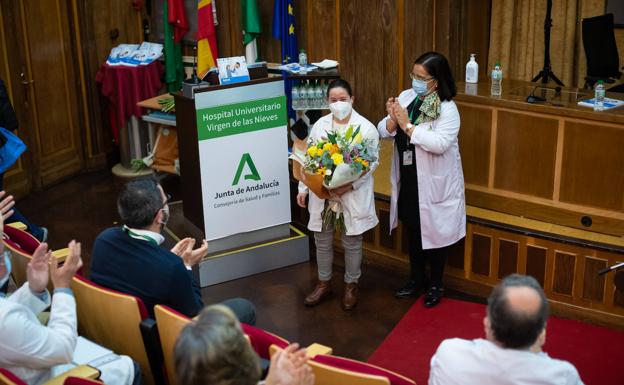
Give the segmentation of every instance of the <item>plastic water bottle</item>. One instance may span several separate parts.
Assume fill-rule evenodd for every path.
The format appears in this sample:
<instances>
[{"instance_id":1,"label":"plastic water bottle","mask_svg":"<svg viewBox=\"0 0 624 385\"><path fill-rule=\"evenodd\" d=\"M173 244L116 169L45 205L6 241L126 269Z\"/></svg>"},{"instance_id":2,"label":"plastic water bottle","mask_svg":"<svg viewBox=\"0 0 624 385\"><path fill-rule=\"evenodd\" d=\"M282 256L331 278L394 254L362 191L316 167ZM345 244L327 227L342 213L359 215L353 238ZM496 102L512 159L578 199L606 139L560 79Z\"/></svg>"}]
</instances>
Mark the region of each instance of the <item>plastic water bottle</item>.
<instances>
[{"instance_id":1,"label":"plastic water bottle","mask_svg":"<svg viewBox=\"0 0 624 385\"><path fill-rule=\"evenodd\" d=\"M605 90L604 85L602 80L600 80L596 83L595 88L595 92L594 96L595 100L594 107L594 111L603 111L604 109Z\"/></svg>"},{"instance_id":2,"label":"plastic water bottle","mask_svg":"<svg viewBox=\"0 0 624 385\"><path fill-rule=\"evenodd\" d=\"M321 84L321 83L320 79L316 84L315 89L315 109L321 109L323 106L324 101L324 97L323 88Z\"/></svg>"},{"instance_id":3,"label":"plastic water bottle","mask_svg":"<svg viewBox=\"0 0 624 385\"><path fill-rule=\"evenodd\" d=\"M308 99L309 95L308 92L308 88L304 82L303 81L300 85L299 92L299 109L305 110L304 109L309 109Z\"/></svg>"},{"instance_id":4,"label":"plastic water bottle","mask_svg":"<svg viewBox=\"0 0 624 385\"><path fill-rule=\"evenodd\" d=\"M501 67L499 62L497 62L494 69L493 70L491 76L491 95L494 96L500 96L502 92L502 79L503 75Z\"/></svg>"},{"instance_id":5,"label":"plastic water bottle","mask_svg":"<svg viewBox=\"0 0 624 385\"><path fill-rule=\"evenodd\" d=\"M465 81L467 83L477 83L478 81L478 64L476 61L476 54L470 54L470 59L466 66L466 70Z\"/></svg>"},{"instance_id":6,"label":"plastic water bottle","mask_svg":"<svg viewBox=\"0 0 624 385\"><path fill-rule=\"evenodd\" d=\"M291 104L293 109L296 110L300 108L300 89L298 84L294 84L291 90Z\"/></svg>"},{"instance_id":7,"label":"plastic water bottle","mask_svg":"<svg viewBox=\"0 0 624 385\"><path fill-rule=\"evenodd\" d=\"M307 68L307 55L304 49L301 49L298 57L298 61L299 65L301 68L300 73L306 73L307 71L306 66Z\"/></svg>"}]
</instances>

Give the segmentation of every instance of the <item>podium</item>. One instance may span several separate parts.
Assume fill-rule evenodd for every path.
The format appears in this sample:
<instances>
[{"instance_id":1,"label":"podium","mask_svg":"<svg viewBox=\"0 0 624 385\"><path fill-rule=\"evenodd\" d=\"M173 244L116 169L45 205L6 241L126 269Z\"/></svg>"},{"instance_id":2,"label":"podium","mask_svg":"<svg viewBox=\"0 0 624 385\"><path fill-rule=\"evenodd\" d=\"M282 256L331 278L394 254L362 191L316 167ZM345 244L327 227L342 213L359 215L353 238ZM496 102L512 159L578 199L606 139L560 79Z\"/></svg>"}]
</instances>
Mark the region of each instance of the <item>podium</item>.
<instances>
[{"instance_id":1,"label":"podium","mask_svg":"<svg viewBox=\"0 0 624 385\"><path fill-rule=\"evenodd\" d=\"M190 234L209 240L209 255L199 264L199 280L202 287L306 261L309 257L307 236L291 226L288 156L286 99L282 77L276 77L205 88L196 91L192 99L176 93L176 115L179 140L181 185L185 223Z\"/></svg>"}]
</instances>

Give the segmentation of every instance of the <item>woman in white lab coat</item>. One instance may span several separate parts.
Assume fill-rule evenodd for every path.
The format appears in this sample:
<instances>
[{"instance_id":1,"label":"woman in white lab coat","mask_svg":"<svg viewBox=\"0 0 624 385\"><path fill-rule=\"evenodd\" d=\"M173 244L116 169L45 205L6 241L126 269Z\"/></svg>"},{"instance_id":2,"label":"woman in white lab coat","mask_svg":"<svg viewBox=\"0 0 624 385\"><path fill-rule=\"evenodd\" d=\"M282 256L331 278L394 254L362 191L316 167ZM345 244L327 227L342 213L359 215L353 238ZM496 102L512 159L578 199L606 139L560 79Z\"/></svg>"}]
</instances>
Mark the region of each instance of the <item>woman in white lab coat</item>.
<instances>
[{"instance_id":1,"label":"woman in white lab coat","mask_svg":"<svg viewBox=\"0 0 624 385\"><path fill-rule=\"evenodd\" d=\"M342 304L343 309L350 310L357 304L357 284L361 274L362 248L362 234L378 224L374 200L373 173L378 164L378 160L370 163L370 170L355 181L345 186L331 190L332 200L340 201L343 210L345 230L341 235L342 243L345 250L345 289ZM369 121L352 109L353 95L349 83L341 79L336 79L329 84L327 95L331 113L319 119L312 128L308 138L317 140L333 132L344 132L352 125L359 125L361 135L364 140L369 140L374 150L374 157L378 159L379 136L375 126ZM311 193L309 198L308 207L310 215L308 229L314 232L318 270L318 281L315 288L305 299L304 304L312 307L332 293L331 283L333 254L333 226L324 227L321 215L328 202ZM300 181L297 202L299 206L306 207L305 200L309 189Z\"/></svg>"},{"instance_id":2,"label":"woman in white lab coat","mask_svg":"<svg viewBox=\"0 0 624 385\"><path fill-rule=\"evenodd\" d=\"M404 91L396 98L392 97L387 100L386 107L388 114L377 126L381 138L395 139L391 178L392 191L391 202L390 225L393 230L400 219L407 234L411 269L409 283L395 293L397 298L418 297L426 288L425 307L437 306L443 294L442 279L446 256L450 248L465 237L466 218L465 209L464 181L458 143L460 117L456 106L452 99L456 94L456 86L447 60L443 55L429 51L418 58L411 69L412 88ZM429 287L425 287L425 263L429 259L431 273Z\"/></svg>"}]
</instances>

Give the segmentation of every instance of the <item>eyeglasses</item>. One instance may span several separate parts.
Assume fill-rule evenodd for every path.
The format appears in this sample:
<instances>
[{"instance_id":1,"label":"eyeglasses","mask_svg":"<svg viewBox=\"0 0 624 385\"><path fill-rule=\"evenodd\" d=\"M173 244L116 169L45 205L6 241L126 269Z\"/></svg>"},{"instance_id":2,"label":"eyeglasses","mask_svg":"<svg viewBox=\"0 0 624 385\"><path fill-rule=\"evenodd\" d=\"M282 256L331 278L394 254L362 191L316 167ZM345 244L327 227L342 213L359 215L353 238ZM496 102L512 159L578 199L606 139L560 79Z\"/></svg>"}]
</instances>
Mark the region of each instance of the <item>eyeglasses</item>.
<instances>
[{"instance_id":1,"label":"eyeglasses","mask_svg":"<svg viewBox=\"0 0 624 385\"><path fill-rule=\"evenodd\" d=\"M428 82L434 79L433 77L425 78L423 78L417 75L412 74L414 73L409 73L409 77L413 80L418 80L426 82Z\"/></svg>"},{"instance_id":2,"label":"eyeglasses","mask_svg":"<svg viewBox=\"0 0 624 385\"><path fill-rule=\"evenodd\" d=\"M163 204L163 207L167 205L172 198L173 197L169 194L166 194L166 198Z\"/></svg>"}]
</instances>

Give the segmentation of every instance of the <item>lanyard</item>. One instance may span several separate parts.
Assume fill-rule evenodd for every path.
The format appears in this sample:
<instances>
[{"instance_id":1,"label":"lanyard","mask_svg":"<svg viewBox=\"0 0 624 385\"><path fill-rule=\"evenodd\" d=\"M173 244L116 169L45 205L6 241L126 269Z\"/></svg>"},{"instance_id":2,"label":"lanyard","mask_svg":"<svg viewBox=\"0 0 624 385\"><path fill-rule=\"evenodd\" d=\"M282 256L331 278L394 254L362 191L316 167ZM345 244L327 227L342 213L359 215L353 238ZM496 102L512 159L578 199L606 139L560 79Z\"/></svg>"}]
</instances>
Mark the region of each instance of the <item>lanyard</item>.
<instances>
[{"instance_id":1,"label":"lanyard","mask_svg":"<svg viewBox=\"0 0 624 385\"><path fill-rule=\"evenodd\" d=\"M139 234L134 232L129 228L126 226L124 226L123 229L128 235L136 239L141 239L146 241L156 246L158 246L158 242L154 239L148 236Z\"/></svg>"}]
</instances>

